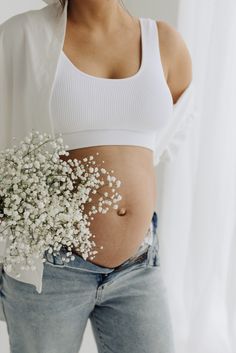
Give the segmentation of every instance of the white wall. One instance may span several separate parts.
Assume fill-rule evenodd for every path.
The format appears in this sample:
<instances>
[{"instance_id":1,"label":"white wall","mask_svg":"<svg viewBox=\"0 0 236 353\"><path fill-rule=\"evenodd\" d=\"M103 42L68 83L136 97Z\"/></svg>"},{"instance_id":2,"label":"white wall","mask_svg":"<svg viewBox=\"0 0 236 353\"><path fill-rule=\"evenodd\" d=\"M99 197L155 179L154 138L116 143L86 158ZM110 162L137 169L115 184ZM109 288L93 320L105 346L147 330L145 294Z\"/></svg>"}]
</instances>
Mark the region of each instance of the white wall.
<instances>
[{"instance_id":1,"label":"white wall","mask_svg":"<svg viewBox=\"0 0 236 353\"><path fill-rule=\"evenodd\" d=\"M163 19L175 25L176 21L176 17L178 5L179 0L149 0L144 1L130 0L122 0L125 5L134 16L150 17L154 19ZM20 12L26 11L30 9L35 9L40 8L47 5L43 1L37 0L26 0L22 1L16 0L10 0L6 1L2 1L0 4L0 23L6 19Z\"/></svg>"},{"instance_id":2,"label":"white wall","mask_svg":"<svg viewBox=\"0 0 236 353\"><path fill-rule=\"evenodd\" d=\"M134 0L123 0L123 2L133 15L135 16L150 17L154 19L159 20L161 19L166 21L175 26L177 18L177 11L179 0L147 0L143 1L139 0L140 1Z\"/></svg>"},{"instance_id":3,"label":"white wall","mask_svg":"<svg viewBox=\"0 0 236 353\"><path fill-rule=\"evenodd\" d=\"M130 12L135 16L146 17L150 17L157 20L161 19L167 21L171 24L175 26L177 16L178 0L151 0L147 1L128 0L124 0L123 2ZM26 11L30 9L35 9L40 8L46 5L43 1L37 0L26 0L22 1L16 0L8 0L7 2L5 1L1 2L0 7L0 23L12 16L18 13ZM88 323L83 340L81 349L80 353L93 353L97 352L96 346L92 334L90 323ZM0 323L0 353L9 353L8 337L5 323Z\"/></svg>"}]
</instances>

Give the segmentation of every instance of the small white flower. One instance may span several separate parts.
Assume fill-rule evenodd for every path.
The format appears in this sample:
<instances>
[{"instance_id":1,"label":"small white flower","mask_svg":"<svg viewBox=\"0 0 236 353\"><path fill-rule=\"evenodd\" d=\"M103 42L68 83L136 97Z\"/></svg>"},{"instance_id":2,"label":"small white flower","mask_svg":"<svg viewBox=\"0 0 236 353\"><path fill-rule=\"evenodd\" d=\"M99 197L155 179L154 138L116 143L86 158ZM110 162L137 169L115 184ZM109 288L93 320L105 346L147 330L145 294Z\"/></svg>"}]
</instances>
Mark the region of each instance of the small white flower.
<instances>
[{"instance_id":1,"label":"small white flower","mask_svg":"<svg viewBox=\"0 0 236 353\"><path fill-rule=\"evenodd\" d=\"M38 206L40 209L44 208L44 204L41 200L41 202L38 202Z\"/></svg>"},{"instance_id":2,"label":"small white flower","mask_svg":"<svg viewBox=\"0 0 236 353\"><path fill-rule=\"evenodd\" d=\"M62 245L67 245L68 249L74 244L79 248L84 259L95 252L90 249L97 244L89 238L94 238L89 229L90 221L94 219L92 215L99 212L105 214L111 208L118 208L118 205L112 205L121 199L121 195L115 192L115 187L119 187L119 183L114 176L109 176L108 179L112 194L108 200L100 198L87 214L84 213L84 203L93 201L89 194L96 194L98 189L106 183L100 179L101 174L108 174L105 168L98 168L93 156L86 157L81 161L75 159L65 162L60 159L60 154L69 155L65 150L69 146L63 146L63 140L61 136L53 141L49 134L34 131L18 145L0 152L0 165L1 185L0 196L3 201L3 219L0 223L0 240L7 239L9 244L5 252L4 266L11 271L14 264L24 263L21 270L36 269L32 256L39 258L44 262L43 256L46 248L50 254L59 251ZM72 253L68 252L66 261L74 260ZM89 174L85 167L92 163L94 167L88 166ZM112 188L112 181L116 181L116 185ZM45 147L50 145L50 153ZM105 191L104 196L108 197L109 193ZM86 166L81 162L88 162ZM103 205L108 206L103 209Z\"/></svg>"},{"instance_id":3,"label":"small white flower","mask_svg":"<svg viewBox=\"0 0 236 353\"><path fill-rule=\"evenodd\" d=\"M40 164L38 160L37 159L34 163L35 168L39 169L40 168Z\"/></svg>"}]
</instances>

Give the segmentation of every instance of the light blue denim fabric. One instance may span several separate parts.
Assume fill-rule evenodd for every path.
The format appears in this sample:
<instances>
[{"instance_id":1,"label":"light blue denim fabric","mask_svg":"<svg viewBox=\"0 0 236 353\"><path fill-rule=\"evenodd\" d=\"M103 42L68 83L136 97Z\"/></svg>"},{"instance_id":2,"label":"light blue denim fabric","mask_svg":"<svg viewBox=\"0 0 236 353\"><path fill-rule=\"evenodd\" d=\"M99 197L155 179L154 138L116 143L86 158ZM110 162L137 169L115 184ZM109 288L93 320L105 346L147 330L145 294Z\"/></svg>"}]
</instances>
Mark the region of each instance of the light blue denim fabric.
<instances>
[{"instance_id":1,"label":"light blue denim fabric","mask_svg":"<svg viewBox=\"0 0 236 353\"><path fill-rule=\"evenodd\" d=\"M47 260L44 264L43 283L42 293L38 293L33 285L19 281L7 275L3 269L2 280L2 301L9 337L11 353L78 353L81 345L87 321L90 320L99 353L174 353L173 333L165 285L162 278L159 256L159 242L157 234L157 227L158 219L157 214L154 210L152 219L153 243L146 251L135 259L129 259L119 266L112 268L102 267L85 260L77 254L74 260L68 263L63 263L60 256L45 253ZM62 256L65 250L61 249Z\"/></svg>"}]
</instances>

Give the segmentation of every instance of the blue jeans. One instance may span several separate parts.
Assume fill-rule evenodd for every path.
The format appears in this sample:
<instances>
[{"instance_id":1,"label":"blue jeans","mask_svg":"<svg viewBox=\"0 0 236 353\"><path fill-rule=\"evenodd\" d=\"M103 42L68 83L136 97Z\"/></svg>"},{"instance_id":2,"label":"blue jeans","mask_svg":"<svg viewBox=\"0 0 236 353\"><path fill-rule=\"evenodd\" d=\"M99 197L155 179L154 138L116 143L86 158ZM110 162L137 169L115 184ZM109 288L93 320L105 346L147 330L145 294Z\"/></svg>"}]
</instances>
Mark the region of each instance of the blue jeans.
<instances>
[{"instance_id":1,"label":"blue jeans","mask_svg":"<svg viewBox=\"0 0 236 353\"><path fill-rule=\"evenodd\" d=\"M68 263L63 263L59 255L47 254L44 266L42 293L38 293L33 285L22 282L12 278L3 271L2 299L9 337L11 353L78 353L80 348L88 319L90 320L94 336L99 353L174 353L173 334L165 286L161 273L159 257L159 243L157 233L157 214L154 210L152 220L153 242L144 253L133 259L129 259L119 266L112 268L102 267L85 260L77 254L74 260ZM61 249L62 253L66 250Z\"/></svg>"}]
</instances>

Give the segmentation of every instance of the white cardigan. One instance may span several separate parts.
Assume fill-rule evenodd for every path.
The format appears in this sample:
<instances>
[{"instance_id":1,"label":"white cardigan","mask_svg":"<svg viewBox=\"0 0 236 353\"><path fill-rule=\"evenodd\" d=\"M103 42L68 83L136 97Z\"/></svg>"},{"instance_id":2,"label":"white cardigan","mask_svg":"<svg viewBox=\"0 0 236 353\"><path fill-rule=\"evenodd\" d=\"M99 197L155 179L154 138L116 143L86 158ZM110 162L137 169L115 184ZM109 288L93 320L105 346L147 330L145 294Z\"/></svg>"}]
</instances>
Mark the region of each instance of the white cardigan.
<instances>
[{"instance_id":1,"label":"white cardigan","mask_svg":"<svg viewBox=\"0 0 236 353\"><path fill-rule=\"evenodd\" d=\"M45 0L49 5L37 10L32 10L13 16L0 25L0 150L10 147L12 143L12 138L15 137L14 145L21 140L33 129L49 133L54 137L54 129L50 109L50 101L59 55L63 47L67 16L67 2L63 12L58 0ZM156 142L156 150L153 157L155 166L160 162L171 161L177 153L180 142L184 140L192 120L196 115L196 107L194 103L194 84L192 80L188 87L173 106L173 117L163 134ZM29 271L20 270L20 264L17 269L21 274L20 278L15 277L14 272L7 273L12 277L35 286L37 291L41 294L42 288L43 264L37 259L36 271ZM1 303L1 281L2 265L7 243L0 241L0 320L5 321Z\"/></svg>"}]
</instances>

